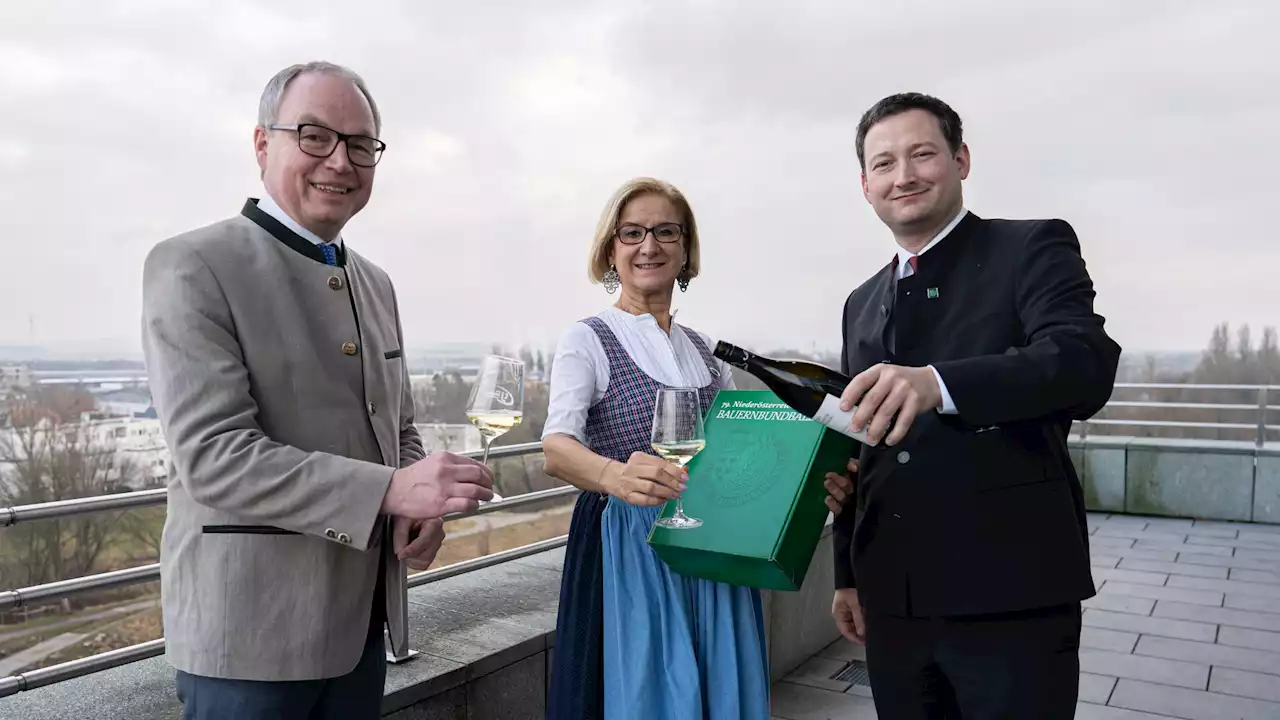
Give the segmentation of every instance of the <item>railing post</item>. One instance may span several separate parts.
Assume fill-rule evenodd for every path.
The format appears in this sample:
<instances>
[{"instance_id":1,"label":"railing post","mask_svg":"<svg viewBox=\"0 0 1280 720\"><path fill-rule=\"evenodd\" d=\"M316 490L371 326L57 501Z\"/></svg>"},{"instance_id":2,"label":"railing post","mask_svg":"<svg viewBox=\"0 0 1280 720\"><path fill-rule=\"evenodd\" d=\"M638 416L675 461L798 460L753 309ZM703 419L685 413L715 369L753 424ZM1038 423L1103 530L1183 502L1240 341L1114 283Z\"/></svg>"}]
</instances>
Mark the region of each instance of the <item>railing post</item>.
<instances>
[{"instance_id":1,"label":"railing post","mask_svg":"<svg viewBox=\"0 0 1280 720\"><path fill-rule=\"evenodd\" d=\"M386 654L387 661L392 664L398 664L409 660L419 654L409 647L408 630L408 589L407 568L403 561L395 563L395 570L387 570L385 581L388 647ZM392 547L393 537L393 519L388 516L385 523L383 541L384 545L382 562L386 565L388 549Z\"/></svg>"},{"instance_id":2,"label":"railing post","mask_svg":"<svg viewBox=\"0 0 1280 720\"><path fill-rule=\"evenodd\" d=\"M1259 388L1258 395L1258 413L1256 441L1256 447L1260 449L1265 445L1268 426L1267 420L1268 406L1268 395L1269 387L1264 385Z\"/></svg>"}]
</instances>

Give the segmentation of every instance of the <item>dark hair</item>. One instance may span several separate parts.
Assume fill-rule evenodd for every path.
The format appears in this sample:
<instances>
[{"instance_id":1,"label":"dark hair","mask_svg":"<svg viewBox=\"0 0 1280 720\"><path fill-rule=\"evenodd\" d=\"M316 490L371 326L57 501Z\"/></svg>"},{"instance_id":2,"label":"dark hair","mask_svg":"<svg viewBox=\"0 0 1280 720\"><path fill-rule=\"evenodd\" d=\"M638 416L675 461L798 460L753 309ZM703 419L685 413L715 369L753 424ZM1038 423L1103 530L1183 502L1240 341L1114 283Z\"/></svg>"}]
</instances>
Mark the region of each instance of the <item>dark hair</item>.
<instances>
[{"instance_id":1,"label":"dark hair","mask_svg":"<svg viewBox=\"0 0 1280 720\"><path fill-rule=\"evenodd\" d=\"M856 135L856 149L861 169L865 167L864 147L866 135L873 126L885 119L915 109L927 111L935 117L952 153L957 153L963 143L961 118L952 108L940 99L920 93L909 92L892 95L881 99L865 112L859 122Z\"/></svg>"}]
</instances>

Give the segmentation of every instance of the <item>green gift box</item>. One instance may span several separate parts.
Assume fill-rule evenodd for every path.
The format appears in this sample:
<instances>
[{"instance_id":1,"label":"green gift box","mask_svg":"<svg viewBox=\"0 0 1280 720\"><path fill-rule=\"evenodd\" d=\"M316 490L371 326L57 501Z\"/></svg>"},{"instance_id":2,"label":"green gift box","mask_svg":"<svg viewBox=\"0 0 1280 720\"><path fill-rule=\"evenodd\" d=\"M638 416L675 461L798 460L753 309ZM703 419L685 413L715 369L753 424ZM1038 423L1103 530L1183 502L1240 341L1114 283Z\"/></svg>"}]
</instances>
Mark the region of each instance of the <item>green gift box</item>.
<instances>
[{"instance_id":1,"label":"green gift box","mask_svg":"<svg viewBox=\"0 0 1280 720\"><path fill-rule=\"evenodd\" d=\"M858 442L792 410L770 391L724 390L718 392L704 420L706 447L687 464L689 482L683 496L684 513L703 522L691 530L653 526L647 541L662 560L679 574L763 589L795 591L801 587L827 518L825 475L829 472L843 472L849 458L856 456ZM661 518L674 514L673 500L664 507Z\"/></svg>"}]
</instances>

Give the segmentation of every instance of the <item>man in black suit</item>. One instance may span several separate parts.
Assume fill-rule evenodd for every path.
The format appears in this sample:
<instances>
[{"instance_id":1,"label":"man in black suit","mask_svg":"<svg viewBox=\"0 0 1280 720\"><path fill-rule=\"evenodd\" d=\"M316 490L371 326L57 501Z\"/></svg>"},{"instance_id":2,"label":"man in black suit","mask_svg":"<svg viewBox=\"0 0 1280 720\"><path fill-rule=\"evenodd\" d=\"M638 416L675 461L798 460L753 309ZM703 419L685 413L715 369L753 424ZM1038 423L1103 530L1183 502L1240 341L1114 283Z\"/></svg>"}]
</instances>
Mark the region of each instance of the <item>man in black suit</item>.
<instances>
[{"instance_id":1,"label":"man in black suit","mask_svg":"<svg viewBox=\"0 0 1280 720\"><path fill-rule=\"evenodd\" d=\"M962 185L971 165L958 114L937 98L908 92L883 99L865 113L856 132L864 195L897 240L897 252L883 268L849 295L844 310L843 372L854 376L841 401L856 430L867 430L867 441L845 475L827 476L835 522L836 590L832 611L843 635L864 644L877 712L887 720L934 718L1055 720L1074 716L1078 687L1081 602L1094 594L1082 491L1065 443L1072 422L1101 410L1112 392L1120 350L1093 309L1095 292L1072 227L1062 220L985 220L964 209Z\"/></svg>"}]
</instances>

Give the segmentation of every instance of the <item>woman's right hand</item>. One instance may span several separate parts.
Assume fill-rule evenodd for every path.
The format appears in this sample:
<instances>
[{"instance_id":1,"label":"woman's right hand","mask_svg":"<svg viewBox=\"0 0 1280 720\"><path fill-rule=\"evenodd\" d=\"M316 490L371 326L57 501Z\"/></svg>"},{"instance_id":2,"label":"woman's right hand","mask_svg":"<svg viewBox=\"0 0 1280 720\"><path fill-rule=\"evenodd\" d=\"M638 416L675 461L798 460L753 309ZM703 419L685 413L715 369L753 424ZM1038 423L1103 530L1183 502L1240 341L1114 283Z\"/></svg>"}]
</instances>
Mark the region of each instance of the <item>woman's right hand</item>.
<instances>
[{"instance_id":1,"label":"woman's right hand","mask_svg":"<svg viewBox=\"0 0 1280 720\"><path fill-rule=\"evenodd\" d=\"M609 494L633 505L644 506L655 506L664 504L669 500L677 497L686 488L687 476L682 468L660 458L643 452L634 452L624 466L615 461L610 467L612 478L606 485Z\"/></svg>"}]
</instances>

